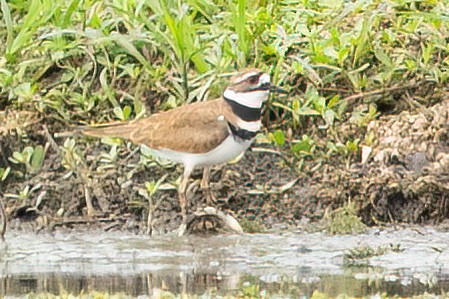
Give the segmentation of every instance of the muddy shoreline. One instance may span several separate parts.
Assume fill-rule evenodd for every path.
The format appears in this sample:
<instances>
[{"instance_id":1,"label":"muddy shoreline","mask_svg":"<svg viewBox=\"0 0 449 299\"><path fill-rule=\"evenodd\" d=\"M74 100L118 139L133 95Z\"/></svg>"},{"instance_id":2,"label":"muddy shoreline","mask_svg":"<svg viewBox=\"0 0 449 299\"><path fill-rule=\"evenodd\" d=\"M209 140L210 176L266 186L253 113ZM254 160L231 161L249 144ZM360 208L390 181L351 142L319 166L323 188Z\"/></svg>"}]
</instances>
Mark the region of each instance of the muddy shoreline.
<instances>
[{"instance_id":1,"label":"muddy shoreline","mask_svg":"<svg viewBox=\"0 0 449 299\"><path fill-rule=\"evenodd\" d=\"M283 151L259 139L240 161L212 169L212 186L218 199L216 207L243 222L247 232L290 230L324 219L327 213L351 204L357 216L367 225L398 223L439 224L449 216L449 204L447 187L449 167L449 126L449 99L430 107L404 111L397 115L383 116L369 123L362 135L358 154L350 160L332 159L316 161L304 158L301 170L289 167L281 156ZM11 229L41 229L103 227L106 231L119 229L144 232L147 224L149 201L154 209L153 220L155 234L165 234L173 231L179 226L180 220L176 189L181 170L174 164L163 165L140 154L138 147L128 144L112 147L91 139L77 138L71 139L73 147L70 153L64 140L54 139L46 126L36 124L25 127L27 140L11 131L1 136L2 166L11 166L13 174L2 183L3 200ZM23 165L13 165L6 157L12 156L15 148L38 144L45 145L46 154L42 165L36 172L27 172ZM198 184L202 174L197 171L189 187L190 213L204 209L204 200ZM342 133L353 134L355 127L346 122L339 129ZM150 196L146 183L153 187L162 178L159 188ZM89 199L95 211L89 212L86 204ZM71 169L66 166L70 159L73 165ZM50 129L57 131L62 129L55 126ZM22 178L18 174L25 173Z\"/></svg>"}]
</instances>

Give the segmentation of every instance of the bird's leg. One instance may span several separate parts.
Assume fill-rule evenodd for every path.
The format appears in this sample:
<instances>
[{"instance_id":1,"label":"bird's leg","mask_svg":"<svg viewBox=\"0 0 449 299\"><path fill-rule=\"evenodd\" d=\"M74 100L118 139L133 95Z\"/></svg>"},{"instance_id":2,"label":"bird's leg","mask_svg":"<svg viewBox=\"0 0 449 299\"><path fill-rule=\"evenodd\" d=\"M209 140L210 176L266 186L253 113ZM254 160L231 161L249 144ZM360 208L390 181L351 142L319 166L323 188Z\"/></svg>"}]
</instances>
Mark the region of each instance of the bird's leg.
<instances>
[{"instance_id":1,"label":"bird's leg","mask_svg":"<svg viewBox=\"0 0 449 299\"><path fill-rule=\"evenodd\" d=\"M201 188L205 197L206 197L206 204L209 206L211 206L216 200L210 187L210 167L204 167L203 172L203 176L200 185Z\"/></svg>"},{"instance_id":2,"label":"bird's leg","mask_svg":"<svg viewBox=\"0 0 449 299\"><path fill-rule=\"evenodd\" d=\"M179 201L181 209L182 223L186 223L187 221L187 199L186 192L188 184L189 179L192 171L192 169L188 167L185 167L180 184L178 188L178 191Z\"/></svg>"}]
</instances>

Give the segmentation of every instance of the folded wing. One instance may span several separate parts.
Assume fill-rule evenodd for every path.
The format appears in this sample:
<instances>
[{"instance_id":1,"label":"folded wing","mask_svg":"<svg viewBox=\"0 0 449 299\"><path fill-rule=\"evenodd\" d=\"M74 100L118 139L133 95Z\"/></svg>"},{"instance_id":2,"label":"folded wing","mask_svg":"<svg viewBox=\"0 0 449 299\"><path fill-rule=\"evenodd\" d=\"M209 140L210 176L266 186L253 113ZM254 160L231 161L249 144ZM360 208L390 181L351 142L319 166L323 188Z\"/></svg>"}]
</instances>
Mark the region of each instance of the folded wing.
<instances>
[{"instance_id":1,"label":"folded wing","mask_svg":"<svg viewBox=\"0 0 449 299\"><path fill-rule=\"evenodd\" d=\"M169 149L175 151L194 153L202 153L207 152L213 149L223 142L229 136L228 126L226 121L223 116L223 110L221 101L219 100L208 102L202 102L184 106L164 112L159 113L146 118L128 122L117 122L91 127L84 128L81 132L85 135L97 137L117 137L127 139L137 144L144 144L153 149Z\"/></svg>"}]
</instances>

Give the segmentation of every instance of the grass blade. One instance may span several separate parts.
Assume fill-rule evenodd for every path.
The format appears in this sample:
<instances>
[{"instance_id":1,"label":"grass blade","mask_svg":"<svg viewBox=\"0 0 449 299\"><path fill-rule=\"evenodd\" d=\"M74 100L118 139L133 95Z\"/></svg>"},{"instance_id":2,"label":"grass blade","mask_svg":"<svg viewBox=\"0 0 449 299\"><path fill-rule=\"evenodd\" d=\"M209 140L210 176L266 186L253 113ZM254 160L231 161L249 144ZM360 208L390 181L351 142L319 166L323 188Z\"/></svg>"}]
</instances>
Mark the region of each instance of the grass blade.
<instances>
[{"instance_id":1,"label":"grass blade","mask_svg":"<svg viewBox=\"0 0 449 299\"><path fill-rule=\"evenodd\" d=\"M8 50L11 47L13 39L14 32L13 29L13 25L10 10L6 0L0 0L0 5L3 16L7 30L7 33L6 46Z\"/></svg>"}]
</instances>

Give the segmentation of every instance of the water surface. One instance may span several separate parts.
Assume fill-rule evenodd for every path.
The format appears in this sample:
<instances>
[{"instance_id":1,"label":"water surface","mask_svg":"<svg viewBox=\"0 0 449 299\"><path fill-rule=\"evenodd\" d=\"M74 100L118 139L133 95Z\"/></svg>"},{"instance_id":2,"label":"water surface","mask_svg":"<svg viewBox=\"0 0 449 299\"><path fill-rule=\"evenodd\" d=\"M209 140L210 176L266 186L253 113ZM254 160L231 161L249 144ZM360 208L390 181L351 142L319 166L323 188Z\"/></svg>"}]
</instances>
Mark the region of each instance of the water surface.
<instances>
[{"instance_id":1,"label":"water surface","mask_svg":"<svg viewBox=\"0 0 449 299\"><path fill-rule=\"evenodd\" d=\"M197 294L274 294L293 297L302 296L309 297L315 290L334 296L343 293L354 296L366 296L385 292L390 295L410 296L429 292L438 294L449 291L449 234L428 227L395 229L372 229L365 234L349 236L331 236L321 233L252 234L203 237L191 236L181 238L172 236L151 237L123 232L62 232L36 234L12 231L7 233L6 242L0 250L0 276L2 280L0 296L18 296L31 292L48 292L57 294L62 290L75 294L92 290L114 292L123 292L132 296L149 296L163 290L178 294L182 293ZM385 247L400 246L400 250L389 250L384 254L354 263L348 264L345 256L350 250L362 246Z\"/></svg>"}]
</instances>

